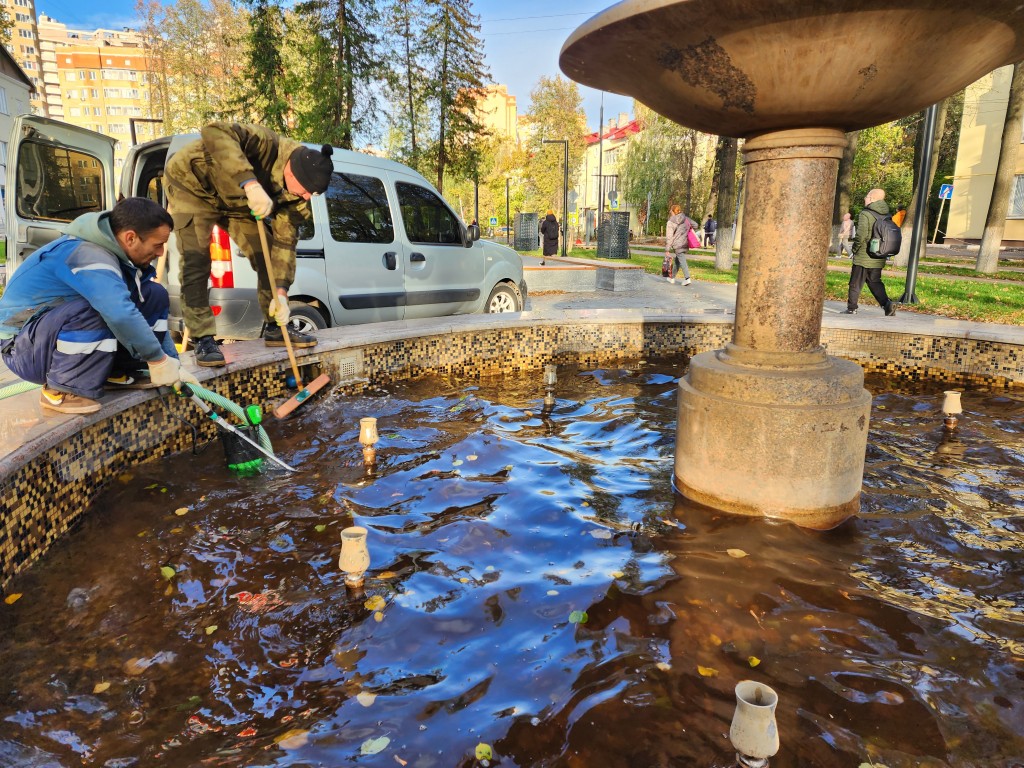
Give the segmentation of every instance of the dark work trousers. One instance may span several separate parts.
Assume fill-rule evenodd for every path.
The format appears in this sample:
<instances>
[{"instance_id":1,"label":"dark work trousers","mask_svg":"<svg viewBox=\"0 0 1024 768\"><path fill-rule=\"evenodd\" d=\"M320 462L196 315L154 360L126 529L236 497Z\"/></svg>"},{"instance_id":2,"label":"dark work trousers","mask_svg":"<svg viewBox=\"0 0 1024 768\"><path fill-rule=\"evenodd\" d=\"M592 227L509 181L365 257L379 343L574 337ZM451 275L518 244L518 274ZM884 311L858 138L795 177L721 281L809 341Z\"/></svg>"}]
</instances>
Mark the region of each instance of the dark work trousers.
<instances>
[{"instance_id":1,"label":"dark work trousers","mask_svg":"<svg viewBox=\"0 0 1024 768\"><path fill-rule=\"evenodd\" d=\"M103 386L115 366L122 371L138 370L146 366L145 362L133 358L126 348L119 343L98 312L82 297L59 305L29 321L4 351L3 358L6 365L21 379L59 391L67 392L91 399L98 399L103 393ZM143 301L137 306L161 343L166 335L169 301L166 289L155 281L146 281L141 285Z\"/></svg>"},{"instance_id":2,"label":"dark work trousers","mask_svg":"<svg viewBox=\"0 0 1024 768\"><path fill-rule=\"evenodd\" d=\"M851 272L848 293L848 310L856 310L863 287L866 282L871 293L880 306L884 310L888 309L890 302L884 285L881 279L882 268L868 268L853 264Z\"/></svg>"}]
</instances>

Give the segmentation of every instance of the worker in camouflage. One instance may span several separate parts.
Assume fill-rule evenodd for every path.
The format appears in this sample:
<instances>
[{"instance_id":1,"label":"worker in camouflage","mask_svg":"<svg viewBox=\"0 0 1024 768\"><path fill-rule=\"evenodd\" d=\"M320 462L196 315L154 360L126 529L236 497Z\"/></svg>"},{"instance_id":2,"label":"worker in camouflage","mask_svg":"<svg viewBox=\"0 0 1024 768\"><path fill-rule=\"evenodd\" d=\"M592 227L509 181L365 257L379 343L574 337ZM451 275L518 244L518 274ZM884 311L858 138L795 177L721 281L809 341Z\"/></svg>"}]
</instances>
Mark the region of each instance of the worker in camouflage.
<instances>
[{"instance_id":1,"label":"worker in camouflage","mask_svg":"<svg viewBox=\"0 0 1024 768\"><path fill-rule=\"evenodd\" d=\"M195 341L196 360L200 366L215 367L226 363L214 339L216 324L209 303L208 281L211 265L209 242L214 224L226 229L258 274L258 297L266 322L263 337L267 346L284 346L283 331L287 329L293 347L314 347L316 339L289 326L288 290L295 277L295 254L300 224L311 218L310 197L327 191L333 168L329 144L316 151L261 126L216 121L202 128L200 139L183 147L166 164L164 181L181 259L182 312L186 327ZM263 219L267 225L271 260L276 286L270 286L255 218Z\"/></svg>"}]
</instances>

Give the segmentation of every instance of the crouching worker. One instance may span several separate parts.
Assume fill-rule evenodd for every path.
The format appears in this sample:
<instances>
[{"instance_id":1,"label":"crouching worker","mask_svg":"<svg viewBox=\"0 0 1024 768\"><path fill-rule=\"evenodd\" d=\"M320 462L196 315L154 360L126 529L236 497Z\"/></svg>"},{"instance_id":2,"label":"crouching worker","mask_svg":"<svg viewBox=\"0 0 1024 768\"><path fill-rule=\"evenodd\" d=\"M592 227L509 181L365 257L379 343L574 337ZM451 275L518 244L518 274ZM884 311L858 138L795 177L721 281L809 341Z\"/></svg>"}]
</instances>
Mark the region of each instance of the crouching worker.
<instances>
[{"instance_id":1,"label":"crouching worker","mask_svg":"<svg viewBox=\"0 0 1024 768\"><path fill-rule=\"evenodd\" d=\"M98 412L105 383L112 377L136 377L147 369L152 386L169 386L197 382L193 375L180 367L177 353L167 331L169 301L166 289L155 281L155 269L150 265L162 254L173 225L171 217L158 203L138 197L122 200L109 212L83 214L68 226L65 235L32 253L14 272L0 301L0 354L11 371L24 380L43 385L40 398L42 407L63 413L80 414Z\"/></svg>"},{"instance_id":2,"label":"crouching worker","mask_svg":"<svg viewBox=\"0 0 1024 768\"><path fill-rule=\"evenodd\" d=\"M294 280L299 227L312 217L309 198L327 191L333 173L332 147L326 144L318 151L259 126L215 121L201 129L201 139L186 145L167 162L164 181L181 257L182 315L194 341L197 365L209 367L224 366L225 359L214 339L216 325L209 298L210 238L214 224L227 230L258 275L258 300L264 314L264 341L267 346L285 346L284 328L294 348L315 347L316 339L289 326L288 290ZM271 285L255 218L266 220L269 252L275 285Z\"/></svg>"}]
</instances>

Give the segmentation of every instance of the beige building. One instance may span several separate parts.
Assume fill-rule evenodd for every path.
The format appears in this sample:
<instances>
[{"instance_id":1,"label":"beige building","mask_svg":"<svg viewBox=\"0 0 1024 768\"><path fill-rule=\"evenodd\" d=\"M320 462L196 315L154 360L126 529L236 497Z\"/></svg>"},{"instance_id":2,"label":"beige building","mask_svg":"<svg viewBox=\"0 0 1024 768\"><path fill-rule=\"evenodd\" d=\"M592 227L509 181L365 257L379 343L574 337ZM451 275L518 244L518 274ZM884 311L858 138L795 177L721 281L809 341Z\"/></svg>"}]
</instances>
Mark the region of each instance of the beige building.
<instances>
[{"instance_id":1,"label":"beige building","mask_svg":"<svg viewBox=\"0 0 1024 768\"><path fill-rule=\"evenodd\" d=\"M482 87L476 103L476 109L477 117L487 130L496 136L517 140L518 119L516 97L509 94L505 85L492 84Z\"/></svg>"},{"instance_id":2,"label":"beige building","mask_svg":"<svg viewBox=\"0 0 1024 768\"><path fill-rule=\"evenodd\" d=\"M5 7L13 22L10 41L6 46L11 55L25 73L35 90L31 97L29 111L44 116L50 116L46 110L43 84L42 61L39 44L36 14L34 0L4 0Z\"/></svg>"},{"instance_id":3,"label":"beige building","mask_svg":"<svg viewBox=\"0 0 1024 768\"><path fill-rule=\"evenodd\" d=\"M999 155L1013 66L1006 66L996 70L969 86L966 90L956 164L953 182L954 187L949 211L946 238L976 243L981 240L994 184L994 177ZM1016 179L1003 237L1003 245L1024 245L1024 149L1018 148L1016 162Z\"/></svg>"},{"instance_id":4,"label":"beige building","mask_svg":"<svg viewBox=\"0 0 1024 768\"><path fill-rule=\"evenodd\" d=\"M151 121L151 62L140 35L132 30L75 30L45 15L38 22L45 88L45 107L49 116L108 135L118 140L115 152L117 168L121 167L132 142L133 123L137 140L142 142L161 134L160 125Z\"/></svg>"},{"instance_id":5,"label":"beige building","mask_svg":"<svg viewBox=\"0 0 1024 768\"><path fill-rule=\"evenodd\" d=\"M625 113L621 113L616 117L608 120L601 133L595 132L588 135L582 163L576 175L576 225L581 238L592 239L598 216L602 209L601 200L603 196L603 210L629 210L630 216L630 228L637 232L636 212L629 209L619 193L619 166L625 154L626 147L630 139L639 133L641 129L638 122ZM616 193L615 208L609 196L610 191ZM603 161L599 158L603 150Z\"/></svg>"}]
</instances>

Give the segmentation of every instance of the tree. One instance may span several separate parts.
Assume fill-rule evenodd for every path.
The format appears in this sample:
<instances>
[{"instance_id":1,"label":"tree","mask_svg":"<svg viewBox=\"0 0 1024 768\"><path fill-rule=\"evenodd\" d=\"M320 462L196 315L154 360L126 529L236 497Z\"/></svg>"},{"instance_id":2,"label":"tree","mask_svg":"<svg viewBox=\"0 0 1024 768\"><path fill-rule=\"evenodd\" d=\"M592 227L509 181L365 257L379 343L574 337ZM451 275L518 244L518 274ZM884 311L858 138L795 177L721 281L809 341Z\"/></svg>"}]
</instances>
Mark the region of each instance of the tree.
<instances>
[{"instance_id":1,"label":"tree","mask_svg":"<svg viewBox=\"0 0 1024 768\"><path fill-rule=\"evenodd\" d=\"M477 96L489 75L484 63L483 43L479 35L479 17L473 13L470 0L425 0L427 8L425 35L435 47L436 55L432 64L434 75L428 79L427 92L437 109L437 129L434 154L438 190L442 192L446 170L466 171L472 160L470 149L483 130L475 111Z\"/></svg>"},{"instance_id":2,"label":"tree","mask_svg":"<svg viewBox=\"0 0 1024 768\"><path fill-rule=\"evenodd\" d=\"M420 169L421 140L429 119L426 100L427 78L425 64L428 46L423 36L424 15L422 5L411 0L391 0L387 13L390 20L387 29L390 46L399 55L391 83L395 96L391 105L391 120L389 128L389 141L395 150L390 154L413 168Z\"/></svg>"},{"instance_id":3,"label":"tree","mask_svg":"<svg viewBox=\"0 0 1024 768\"><path fill-rule=\"evenodd\" d=\"M0 5L0 44L10 45L14 26L14 20L5 6Z\"/></svg>"},{"instance_id":4,"label":"tree","mask_svg":"<svg viewBox=\"0 0 1024 768\"><path fill-rule=\"evenodd\" d=\"M282 53L284 34L284 16L276 0L245 0L250 10L246 57L244 72L245 87L237 105L246 118L279 132L285 132L289 122L289 107L281 86L286 81ZM196 30L199 34L203 34L203 26L199 24Z\"/></svg>"},{"instance_id":5,"label":"tree","mask_svg":"<svg viewBox=\"0 0 1024 768\"><path fill-rule=\"evenodd\" d=\"M863 205L863 197L872 189L877 187L885 190L890 205L910 199L913 187L913 161L911 149L906 141L907 137L906 129L897 121L860 130L850 180L854 219Z\"/></svg>"},{"instance_id":6,"label":"tree","mask_svg":"<svg viewBox=\"0 0 1024 768\"><path fill-rule=\"evenodd\" d=\"M562 144L543 144L544 139L569 141L569 188L575 187L575 179L583 159L587 129L582 96L576 83L559 75L554 78L542 76L530 94L531 107L525 118L531 129L526 145L527 158L523 179L527 182L525 204L526 210L540 210L551 209L560 212L559 221L568 213L561 210L563 204L564 148Z\"/></svg>"},{"instance_id":7,"label":"tree","mask_svg":"<svg viewBox=\"0 0 1024 768\"><path fill-rule=\"evenodd\" d=\"M729 270L732 266L732 254L735 235L735 217L737 194L737 173L738 139L721 136L718 140L715 163L717 180L715 193L717 206L715 215L717 223L715 242L715 270Z\"/></svg>"},{"instance_id":8,"label":"tree","mask_svg":"<svg viewBox=\"0 0 1024 768\"><path fill-rule=\"evenodd\" d=\"M840 161L837 178L837 186L834 205L832 239L836 253L839 254L839 231L844 214L851 213L851 180L853 168L853 164L857 149L860 131L854 131L846 133L847 143Z\"/></svg>"},{"instance_id":9,"label":"tree","mask_svg":"<svg viewBox=\"0 0 1024 768\"><path fill-rule=\"evenodd\" d=\"M1017 148L1020 142L1024 109L1024 63L1018 62L1014 66L1003 129L1002 138L994 185L976 265L977 271L992 275L997 269L1000 248L1011 196L1014 188Z\"/></svg>"}]
</instances>

